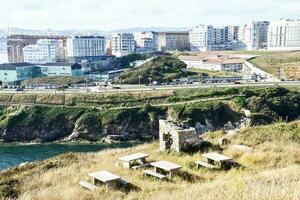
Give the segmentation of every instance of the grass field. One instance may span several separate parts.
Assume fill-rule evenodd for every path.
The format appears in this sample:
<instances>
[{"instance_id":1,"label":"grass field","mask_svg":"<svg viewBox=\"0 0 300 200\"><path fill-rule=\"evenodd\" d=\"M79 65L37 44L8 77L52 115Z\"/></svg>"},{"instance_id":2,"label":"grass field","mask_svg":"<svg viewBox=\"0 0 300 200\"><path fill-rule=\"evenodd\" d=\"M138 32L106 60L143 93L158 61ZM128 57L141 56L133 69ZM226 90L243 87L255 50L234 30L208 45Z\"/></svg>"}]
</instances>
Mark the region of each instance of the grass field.
<instances>
[{"instance_id":1,"label":"grass field","mask_svg":"<svg viewBox=\"0 0 300 200\"><path fill-rule=\"evenodd\" d=\"M194 161L201 159L201 153L192 154L180 154L172 152L159 152L157 142L126 149L109 150L96 153L66 154L44 161L19 167L0 174L0 199L4 194L14 196L20 199L37 199L41 200L72 199L135 199L156 200L165 199L180 200L187 199L191 200L210 199L263 200L267 199L272 200L299 200L300 168L300 120L289 124L283 123L259 127L243 129L239 135L228 137L229 145L220 147L216 145L210 151L218 150L222 153L232 157L243 166L239 169L233 169L229 171L213 171L205 169L197 170L194 166ZM143 177L143 171L134 171L115 166L118 157L137 152L150 153L149 161L160 160L167 160L183 166L182 172L171 181L165 182ZM106 190L102 186L92 192L82 189L78 184L80 180L89 180L87 173L101 170L108 170L123 177L139 189L128 193L115 190ZM237 151L230 148L231 144L246 144L252 147L253 151ZM222 132L206 133L204 138L212 142L223 136Z\"/></svg>"},{"instance_id":2,"label":"grass field","mask_svg":"<svg viewBox=\"0 0 300 200\"><path fill-rule=\"evenodd\" d=\"M261 55L249 61L253 64L265 71L274 75L278 77L279 75L279 69L280 67L284 67L285 73L288 79L295 79L299 80L300 78L300 52L269 52L271 53Z\"/></svg>"}]
</instances>

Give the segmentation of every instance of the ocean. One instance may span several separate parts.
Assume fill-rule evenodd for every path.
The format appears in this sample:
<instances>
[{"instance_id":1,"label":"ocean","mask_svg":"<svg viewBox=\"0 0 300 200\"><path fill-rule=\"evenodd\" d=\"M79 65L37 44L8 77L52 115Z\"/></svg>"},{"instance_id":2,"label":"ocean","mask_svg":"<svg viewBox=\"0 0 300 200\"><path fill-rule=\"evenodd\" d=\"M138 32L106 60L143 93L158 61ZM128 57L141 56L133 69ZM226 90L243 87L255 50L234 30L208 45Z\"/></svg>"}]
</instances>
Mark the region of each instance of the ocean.
<instances>
[{"instance_id":1,"label":"ocean","mask_svg":"<svg viewBox=\"0 0 300 200\"><path fill-rule=\"evenodd\" d=\"M51 143L47 144L32 144L28 145L10 144L0 144L0 171L8 168L13 167L25 162L31 162L46 159L63 153L70 152L95 152L103 150L109 148L123 148L130 147L134 145L134 143L107 144L103 144L99 143L95 144L82 144L78 143L64 144L55 144Z\"/></svg>"}]
</instances>

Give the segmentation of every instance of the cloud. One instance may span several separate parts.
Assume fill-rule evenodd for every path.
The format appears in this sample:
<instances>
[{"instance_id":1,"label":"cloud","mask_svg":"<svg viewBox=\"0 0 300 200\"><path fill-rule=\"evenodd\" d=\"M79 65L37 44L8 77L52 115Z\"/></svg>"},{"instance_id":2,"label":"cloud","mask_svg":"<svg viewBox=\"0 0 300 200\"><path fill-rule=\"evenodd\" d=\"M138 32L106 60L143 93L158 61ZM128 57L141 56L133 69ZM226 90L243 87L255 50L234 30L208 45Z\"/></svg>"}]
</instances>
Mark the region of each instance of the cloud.
<instances>
[{"instance_id":1,"label":"cloud","mask_svg":"<svg viewBox=\"0 0 300 200\"><path fill-rule=\"evenodd\" d=\"M120 0L29 0L13 0L1 0L0 7L0 27L15 26L25 28L44 29L48 28L57 29L94 29L105 30L118 29L132 27L162 26L175 27L190 27L202 23L219 25L234 24L242 24L254 20L275 20L281 18L299 18L300 0L262 0L224 0L220 1L204 0Z\"/></svg>"}]
</instances>

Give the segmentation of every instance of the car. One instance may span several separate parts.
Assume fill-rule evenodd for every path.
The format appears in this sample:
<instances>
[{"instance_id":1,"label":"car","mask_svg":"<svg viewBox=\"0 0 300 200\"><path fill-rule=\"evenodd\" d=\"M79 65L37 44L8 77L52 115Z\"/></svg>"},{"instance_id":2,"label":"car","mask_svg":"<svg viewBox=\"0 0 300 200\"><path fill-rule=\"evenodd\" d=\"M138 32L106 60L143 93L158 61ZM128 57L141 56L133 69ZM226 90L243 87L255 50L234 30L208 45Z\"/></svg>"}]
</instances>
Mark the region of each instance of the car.
<instances>
[{"instance_id":1,"label":"car","mask_svg":"<svg viewBox=\"0 0 300 200\"><path fill-rule=\"evenodd\" d=\"M23 88L16 88L15 91L17 92L21 91L19 92L23 91Z\"/></svg>"},{"instance_id":2,"label":"car","mask_svg":"<svg viewBox=\"0 0 300 200\"><path fill-rule=\"evenodd\" d=\"M121 87L119 86L114 86L111 88L116 89L121 89Z\"/></svg>"}]
</instances>

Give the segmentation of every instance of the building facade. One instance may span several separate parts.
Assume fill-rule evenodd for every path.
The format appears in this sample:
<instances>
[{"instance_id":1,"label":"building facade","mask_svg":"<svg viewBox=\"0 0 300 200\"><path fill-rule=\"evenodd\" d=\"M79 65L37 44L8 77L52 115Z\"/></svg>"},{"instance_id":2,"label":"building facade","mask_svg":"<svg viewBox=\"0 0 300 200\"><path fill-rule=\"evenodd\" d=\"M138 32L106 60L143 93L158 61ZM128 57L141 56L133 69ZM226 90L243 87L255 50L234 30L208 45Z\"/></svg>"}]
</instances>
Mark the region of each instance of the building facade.
<instances>
[{"instance_id":1,"label":"building facade","mask_svg":"<svg viewBox=\"0 0 300 200\"><path fill-rule=\"evenodd\" d=\"M189 37L189 32L160 32L159 35L158 47L158 51L168 52L169 51L186 51L190 50Z\"/></svg>"},{"instance_id":2,"label":"building facade","mask_svg":"<svg viewBox=\"0 0 300 200\"><path fill-rule=\"evenodd\" d=\"M136 51L136 45L135 40L133 34L129 33L119 33L117 34L113 34L112 37L111 41L112 55L115 55L116 57L120 57L128 55Z\"/></svg>"},{"instance_id":3,"label":"building facade","mask_svg":"<svg viewBox=\"0 0 300 200\"><path fill-rule=\"evenodd\" d=\"M66 39L68 38L61 36L51 36L23 35L12 35L7 37L7 47L8 59L9 63L20 63L24 62L23 48L26 46L31 45L35 45L39 39L51 39L62 40L61 47L60 45L62 55L66 54ZM62 59L66 59L63 56L62 57Z\"/></svg>"},{"instance_id":4,"label":"building facade","mask_svg":"<svg viewBox=\"0 0 300 200\"><path fill-rule=\"evenodd\" d=\"M68 54L69 62L80 62L83 60L94 61L106 55L106 49L105 38L101 36L74 36L67 39L67 50Z\"/></svg>"},{"instance_id":5,"label":"building facade","mask_svg":"<svg viewBox=\"0 0 300 200\"><path fill-rule=\"evenodd\" d=\"M41 70L42 77L43 76L51 77L56 76L82 76L82 69L80 64L76 63L47 63L45 64L37 65Z\"/></svg>"},{"instance_id":6,"label":"building facade","mask_svg":"<svg viewBox=\"0 0 300 200\"><path fill-rule=\"evenodd\" d=\"M300 20L282 19L281 20L273 22L271 22L268 33L268 50L299 50L300 48Z\"/></svg>"},{"instance_id":7,"label":"building facade","mask_svg":"<svg viewBox=\"0 0 300 200\"><path fill-rule=\"evenodd\" d=\"M143 32L133 33L134 38L136 43L136 51L139 52L150 52L157 51L158 49L158 44L159 36L158 32L154 32L153 31L149 32Z\"/></svg>"},{"instance_id":8,"label":"building facade","mask_svg":"<svg viewBox=\"0 0 300 200\"><path fill-rule=\"evenodd\" d=\"M243 68L245 61L244 59L233 58L225 57L221 57L211 58L199 56L180 56L179 59L184 62L187 66L188 68L192 68L205 70L214 71L224 71L239 72L243 70Z\"/></svg>"},{"instance_id":9,"label":"building facade","mask_svg":"<svg viewBox=\"0 0 300 200\"><path fill-rule=\"evenodd\" d=\"M58 40L44 39L39 39L35 45L29 45L24 47L23 50L24 61L29 63L36 64L41 64L51 62L57 62L60 60L61 52L60 54L59 42Z\"/></svg>"},{"instance_id":10,"label":"building facade","mask_svg":"<svg viewBox=\"0 0 300 200\"><path fill-rule=\"evenodd\" d=\"M17 84L21 81L38 77L42 76L41 75L41 73L40 68L35 65L27 63L13 63L9 64L1 64L0 67L0 79L5 85L5 83L10 84Z\"/></svg>"},{"instance_id":11,"label":"building facade","mask_svg":"<svg viewBox=\"0 0 300 200\"><path fill-rule=\"evenodd\" d=\"M253 22L246 24L245 25L240 27L239 32L239 41L243 42L245 44L246 50L254 50L265 49L267 48L268 36L268 28L270 23L267 21L253 21Z\"/></svg>"}]
</instances>

